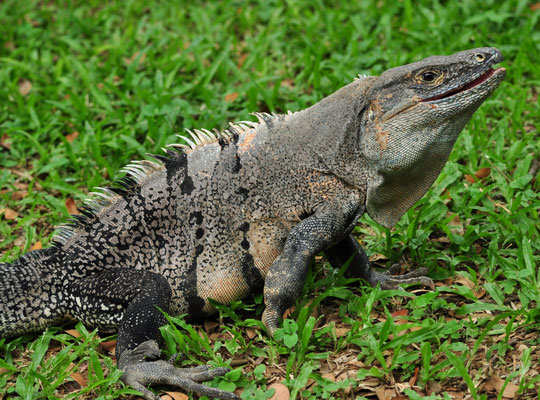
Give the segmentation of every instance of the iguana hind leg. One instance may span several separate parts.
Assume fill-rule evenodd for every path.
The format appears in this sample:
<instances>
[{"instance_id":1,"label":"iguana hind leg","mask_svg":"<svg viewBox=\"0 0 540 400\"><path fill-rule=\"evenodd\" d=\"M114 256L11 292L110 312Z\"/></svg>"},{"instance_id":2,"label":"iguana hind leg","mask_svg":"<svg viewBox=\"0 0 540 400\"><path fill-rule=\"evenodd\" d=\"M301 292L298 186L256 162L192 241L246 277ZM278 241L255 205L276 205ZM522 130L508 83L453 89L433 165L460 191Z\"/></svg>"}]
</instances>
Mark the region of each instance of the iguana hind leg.
<instances>
[{"instance_id":1,"label":"iguana hind leg","mask_svg":"<svg viewBox=\"0 0 540 400\"><path fill-rule=\"evenodd\" d=\"M159 328L167 322L162 312L168 312L172 295L172 291L168 282L163 276L150 271L120 268L114 268L83 279L71 289L71 293L74 299L74 303L79 304L76 317L88 321L92 321L93 310L85 306L85 301L104 309L115 310L117 314L108 314L112 321L120 321L116 351L118 368L124 372L121 379L126 383L142 393L146 400L157 400L161 398L148 390L147 386L153 384L162 384L174 386L206 396L230 400L240 399L235 394L203 385L199 383L224 374L230 370L226 368L211 369L207 366L191 368L177 368L170 361L160 360L161 352L159 346L161 339ZM99 323L106 324L106 320Z\"/></svg>"},{"instance_id":2,"label":"iguana hind leg","mask_svg":"<svg viewBox=\"0 0 540 400\"><path fill-rule=\"evenodd\" d=\"M400 272L400 264L395 264L386 271L380 272L374 270L363 248L353 236L350 235L325 251L326 257L332 266L340 267L353 257L347 271L347 276L363 279L375 287L378 283L382 289L401 289L401 284L421 284L429 287L433 290L434 286L433 281L425 275L429 270L426 268L420 268L404 275L393 275Z\"/></svg>"}]
</instances>

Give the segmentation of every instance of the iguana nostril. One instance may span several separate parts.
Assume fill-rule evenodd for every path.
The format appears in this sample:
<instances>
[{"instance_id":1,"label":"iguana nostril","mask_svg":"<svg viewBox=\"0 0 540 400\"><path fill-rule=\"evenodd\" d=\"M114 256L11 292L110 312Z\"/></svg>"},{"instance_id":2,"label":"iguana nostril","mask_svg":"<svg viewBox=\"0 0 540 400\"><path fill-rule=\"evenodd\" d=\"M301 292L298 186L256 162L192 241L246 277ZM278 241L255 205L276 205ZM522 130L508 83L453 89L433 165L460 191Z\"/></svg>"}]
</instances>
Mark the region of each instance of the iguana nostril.
<instances>
[{"instance_id":1,"label":"iguana nostril","mask_svg":"<svg viewBox=\"0 0 540 400\"><path fill-rule=\"evenodd\" d=\"M482 63L485 59L485 55L482 53L476 53L475 56L476 61L480 63Z\"/></svg>"}]
</instances>

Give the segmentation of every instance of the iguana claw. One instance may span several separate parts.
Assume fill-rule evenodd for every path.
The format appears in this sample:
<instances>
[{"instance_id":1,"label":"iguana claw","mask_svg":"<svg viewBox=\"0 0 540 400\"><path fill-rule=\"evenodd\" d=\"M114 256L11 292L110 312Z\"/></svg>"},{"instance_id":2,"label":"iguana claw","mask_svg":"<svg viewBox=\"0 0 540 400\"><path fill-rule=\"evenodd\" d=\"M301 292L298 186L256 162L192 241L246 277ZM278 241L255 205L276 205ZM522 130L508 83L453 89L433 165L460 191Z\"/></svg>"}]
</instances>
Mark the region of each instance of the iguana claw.
<instances>
[{"instance_id":1,"label":"iguana claw","mask_svg":"<svg viewBox=\"0 0 540 400\"><path fill-rule=\"evenodd\" d=\"M155 348L159 348L155 341L148 341L141 344L136 348L132 350L125 350L119 358L118 365L124 372L122 377L122 381L141 393L146 400L160 400L160 397L148 390L147 386L154 384L163 384L178 387L186 391L191 391L200 396L204 396L226 400L238 400L240 399L236 394L204 385L198 382L207 381L227 373L229 369L225 367L210 369L212 367L204 365L192 368L179 368L174 366L171 360L167 361L163 360L149 361L140 358L146 353L149 359L155 359Z\"/></svg>"},{"instance_id":2,"label":"iguana claw","mask_svg":"<svg viewBox=\"0 0 540 400\"><path fill-rule=\"evenodd\" d=\"M380 284L381 289L389 290L394 289L398 289L403 290L400 284L420 284L433 290L435 286L432 280L426 276L428 269L423 267L403 275L393 275L400 272L401 268L400 264L393 264L389 269L384 272L380 272L372 271L369 282L373 285Z\"/></svg>"}]
</instances>

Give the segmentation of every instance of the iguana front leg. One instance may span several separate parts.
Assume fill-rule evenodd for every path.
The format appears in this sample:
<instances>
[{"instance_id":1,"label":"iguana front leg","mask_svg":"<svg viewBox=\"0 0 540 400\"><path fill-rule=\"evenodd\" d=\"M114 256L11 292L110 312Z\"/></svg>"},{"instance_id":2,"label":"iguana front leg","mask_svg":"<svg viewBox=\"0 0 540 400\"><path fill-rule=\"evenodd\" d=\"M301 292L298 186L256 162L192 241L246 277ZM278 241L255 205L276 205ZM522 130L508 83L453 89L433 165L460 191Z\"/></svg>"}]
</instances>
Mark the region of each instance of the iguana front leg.
<instances>
[{"instance_id":1,"label":"iguana front leg","mask_svg":"<svg viewBox=\"0 0 540 400\"><path fill-rule=\"evenodd\" d=\"M347 276L363 279L375 287L378 283L382 289L399 289L401 284L421 284L429 287L434 288L433 280L424 275L428 272L428 268L420 268L403 275L392 275L400 271L400 264L395 264L384 272L378 272L373 269L367 255L362 247L352 235L348 236L335 245L329 248L325 251L325 255L332 266L340 267L344 264L354 255L348 268L347 272Z\"/></svg>"},{"instance_id":2,"label":"iguana front leg","mask_svg":"<svg viewBox=\"0 0 540 400\"><path fill-rule=\"evenodd\" d=\"M124 372L121 379L126 383L142 393L146 400L160 400L160 397L148 390L147 386L153 384L163 384L179 387L186 391L194 391L197 395L229 400L239 400L238 396L233 393L206 386L199 383L225 374L229 368L218 368L211 370L206 366L191 368L176 368L171 361L160 360L160 348L161 336L159 328L167 322L162 312L168 312L172 295L172 291L166 278L156 273L149 271L120 268L115 268L83 279L71 289L71 295L80 306L73 305L77 311L75 316L81 320L91 322L95 315L85 304L92 304L100 310L102 316L106 310L112 310L109 319L114 320L120 318L114 314L114 310L123 310L118 335L116 351L118 368ZM96 321L102 324L107 321Z\"/></svg>"},{"instance_id":3,"label":"iguana front leg","mask_svg":"<svg viewBox=\"0 0 540 400\"><path fill-rule=\"evenodd\" d=\"M358 203L348 202L344 207L337 204L329 204L321 210L302 221L291 230L286 240L283 251L271 266L265 279L264 296L266 308L261 319L272 335L277 328L283 314L286 309L294 304L302 289L310 262L312 257L350 233L361 211Z\"/></svg>"}]
</instances>

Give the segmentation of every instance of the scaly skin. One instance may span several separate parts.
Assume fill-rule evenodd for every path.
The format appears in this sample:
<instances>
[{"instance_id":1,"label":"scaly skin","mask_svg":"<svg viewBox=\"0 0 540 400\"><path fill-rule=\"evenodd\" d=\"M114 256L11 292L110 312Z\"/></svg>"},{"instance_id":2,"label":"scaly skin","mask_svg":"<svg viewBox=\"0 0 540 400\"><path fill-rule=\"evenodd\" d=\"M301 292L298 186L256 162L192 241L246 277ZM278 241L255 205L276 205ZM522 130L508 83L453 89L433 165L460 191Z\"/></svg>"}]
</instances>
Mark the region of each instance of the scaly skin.
<instances>
[{"instance_id":1,"label":"scaly skin","mask_svg":"<svg viewBox=\"0 0 540 400\"><path fill-rule=\"evenodd\" d=\"M0 337L13 337L72 319L109 331L118 329L117 354L119 368L124 371L123 381L140 391L146 399L158 399L146 386L158 383L171 385L202 395L224 399L237 399L237 395L200 384L226 372L227 368L178 368L159 358L160 328L166 321L161 311L197 317L214 312L210 298L226 304L263 289L266 307L262 320L272 335L286 309L294 303L303 286L309 262L315 254L324 251L332 265L339 267L352 257L349 274L385 288L397 288L404 283L434 284L423 269L401 276L373 271L364 251L351 234L360 215L366 211L377 222L389 228L427 191L442 169L460 132L475 111L504 79L504 69L490 69L503 58L496 48L480 48L445 56L437 56L385 71L381 76L359 78L308 109L285 115L256 114L259 123L244 122L216 136L208 131L197 131L184 140L188 145L172 145L166 156L154 156L158 162L144 161L126 166L127 176L119 181L120 187L101 189L101 198L85 206L69 225L57 231L52 247L27 254L15 262L0 265Z\"/></svg>"}]
</instances>

